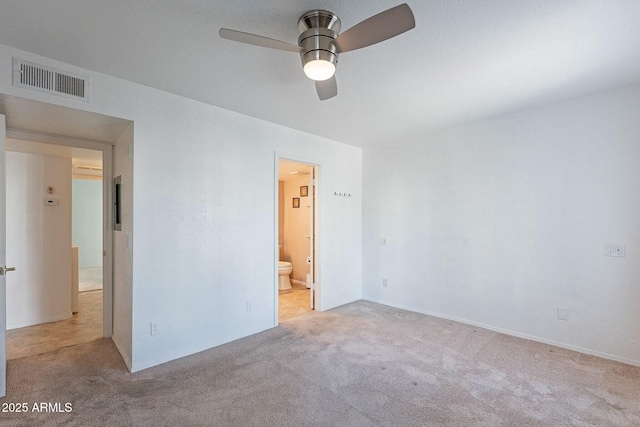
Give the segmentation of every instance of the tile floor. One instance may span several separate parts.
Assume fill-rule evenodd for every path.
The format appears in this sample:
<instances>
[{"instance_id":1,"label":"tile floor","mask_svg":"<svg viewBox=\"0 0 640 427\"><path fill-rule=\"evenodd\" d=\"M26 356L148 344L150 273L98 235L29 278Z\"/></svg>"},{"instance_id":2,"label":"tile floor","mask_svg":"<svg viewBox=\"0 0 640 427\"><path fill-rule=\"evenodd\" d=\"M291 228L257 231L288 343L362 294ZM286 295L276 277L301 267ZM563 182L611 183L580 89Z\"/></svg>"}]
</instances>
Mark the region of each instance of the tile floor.
<instances>
[{"instance_id":1,"label":"tile floor","mask_svg":"<svg viewBox=\"0 0 640 427\"><path fill-rule=\"evenodd\" d=\"M7 360L48 352L60 348L87 342L103 337L102 322L102 290L98 291L85 292L79 293L79 312L69 319L56 322L47 323L6 331Z\"/></svg>"},{"instance_id":2,"label":"tile floor","mask_svg":"<svg viewBox=\"0 0 640 427\"><path fill-rule=\"evenodd\" d=\"M292 290L279 291L279 310L278 314L279 322L305 313L311 311L310 307L310 292L305 285L292 283Z\"/></svg>"}]
</instances>

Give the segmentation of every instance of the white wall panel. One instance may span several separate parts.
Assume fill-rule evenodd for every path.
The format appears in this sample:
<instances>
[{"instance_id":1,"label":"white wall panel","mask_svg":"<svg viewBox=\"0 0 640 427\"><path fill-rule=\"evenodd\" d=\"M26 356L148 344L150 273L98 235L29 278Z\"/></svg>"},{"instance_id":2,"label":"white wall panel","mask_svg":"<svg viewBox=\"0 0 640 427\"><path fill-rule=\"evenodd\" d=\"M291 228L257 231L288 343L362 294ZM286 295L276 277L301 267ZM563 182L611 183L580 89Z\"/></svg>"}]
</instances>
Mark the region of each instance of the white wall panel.
<instances>
[{"instance_id":1,"label":"white wall panel","mask_svg":"<svg viewBox=\"0 0 640 427\"><path fill-rule=\"evenodd\" d=\"M640 167L640 86L635 86L422 136L410 141L401 141L393 147L364 151L364 296L368 299L463 321L640 365L640 309L640 261ZM623 258L604 257L604 242L626 243L627 255ZM558 320L557 307L568 308L569 320ZM388 278L388 287L381 287L382 278Z\"/></svg>"}]
</instances>

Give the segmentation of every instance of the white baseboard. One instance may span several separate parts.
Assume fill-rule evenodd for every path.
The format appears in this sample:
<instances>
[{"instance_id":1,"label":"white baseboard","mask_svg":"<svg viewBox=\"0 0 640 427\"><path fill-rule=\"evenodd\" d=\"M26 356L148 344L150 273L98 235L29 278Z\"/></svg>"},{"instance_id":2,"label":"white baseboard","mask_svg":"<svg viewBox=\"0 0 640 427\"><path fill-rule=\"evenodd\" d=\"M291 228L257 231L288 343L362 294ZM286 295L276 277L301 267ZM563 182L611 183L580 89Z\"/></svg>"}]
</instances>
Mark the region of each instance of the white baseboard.
<instances>
[{"instance_id":1,"label":"white baseboard","mask_svg":"<svg viewBox=\"0 0 640 427\"><path fill-rule=\"evenodd\" d=\"M636 366L640 366L640 360L634 360L625 358L591 349L585 348L551 340L518 332L460 318L446 315L440 313L422 310L400 304L396 304L385 301L368 298L363 298L364 300L392 307L445 319L454 321L478 327L500 333L551 345L562 348L611 360Z\"/></svg>"},{"instance_id":2,"label":"white baseboard","mask_svg":"<svg viewBox=\"0 0 640 427\"><path fill-rule=\"evenodd\" d=\"M127 356L123 350L124 347L121 345L117 338L113 335L112 334L111 339L116 347L122 358L130 373L131 371L132 373L131 361L129 357Z\"/></svg>"},{"instance_id":3,"label":"white baseboard","mask_svg":"<svg viewBox=\"0 0 640 427\"><path fill-rule=\"evenodd\" d=\"M254 329L243 335L234 337L228 337L219 341L207 343L187 349L179 349L176 351L165 354L161 357L155 359L142 361L137 361L135 365L129 370L132 372L137 372L165 363L184 357L192 355L248 336L276 327L278 325L272 324L265 327L261 327Z\"/></svg>"}]
</instances>

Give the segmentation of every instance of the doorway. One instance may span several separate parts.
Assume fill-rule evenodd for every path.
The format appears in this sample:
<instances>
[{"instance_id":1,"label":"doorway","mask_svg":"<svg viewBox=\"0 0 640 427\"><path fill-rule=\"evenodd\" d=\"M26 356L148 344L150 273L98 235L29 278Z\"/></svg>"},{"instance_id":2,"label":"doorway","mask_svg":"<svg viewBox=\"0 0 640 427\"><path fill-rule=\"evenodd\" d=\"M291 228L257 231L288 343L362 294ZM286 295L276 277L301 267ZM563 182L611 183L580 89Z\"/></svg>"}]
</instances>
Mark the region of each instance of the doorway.
<instances>
[{"instance_id":1,"label":"doorway","mask_svg":"<svg viewBox=\"0 0 640 427\"><path fill-rule=\"evenodd\" d=\"M103 290L103 176L101 152L92 151L98 156L73 157L72 196L72 238L74 249L78 251L78 278L79 294Z\"/></svg>"},{"instance_id":2,"label":"doorway","mask_svg":"<svg viewBox=\"0 0 640 427\"><path fill-rule=\"evenodd\" d=\"M102 278L104 269L112 270L106 261L103 240L106 232L103 203L104 189L102 173L104 152L111 152L78 147L83 143L75 139L73 146L34 141L36 135L13 130L8 132L6 144L7 168L6 180L7 192L7 262L15 264L16 272L7 279L7 325L6 344L7 358L12 359L42 353L104 337L104 303ZM80 282L79 267L91 264L95 279L99 272L99 287L96 279L88 289L87 284ZM34 246L38 246L40 251L33 251Z\"/></svg>"},{"instance_id":3,"label":"doorway","mask_svg":"<svg viewBox=\"0 0 640 427\"><path fill-rule=\"evenodd\" d=\"M120 307L130 307L132 282L131 253L114 252L114 241L117 237L113 231L113 171L131 176L133 168L133 121L92 112L0 93L0 264L5 265L5 192L4 158L5 154L5 137L65 146L91 149L103 152L104 240L102 334L103 338L111 338L115 329L124 334L131 328L131 319L126 316L126 310L120 310L117 317L113 313ZM6 278L11 276L15 271L11 269L8 277L0 267L0 396L4 395L6 375ZM128 242L131 231L131 210L127 210L123 222L127 235L118 236L119 242ZM133 183L130 179L125 181L126 199L127 206L132 206ZM116 344L125 361L130 360L130 349ZM114 293L116 273L122 293Z\"/></svg>"},{"instance_id":4,"label":"doorway","mask_svg":"<svg viewBox=\"0 0 640 427\"><path fill-rule=\"evenodd\" d=\"M294 160L279 158L277 162L277 227L277 255L278 275L276 285L278 322L306 313L317 308L318 298L318 287L316 262L317 256L316 244L317 214L317 166L310 163L304 163Z\"/></svg>"}]
</instances>

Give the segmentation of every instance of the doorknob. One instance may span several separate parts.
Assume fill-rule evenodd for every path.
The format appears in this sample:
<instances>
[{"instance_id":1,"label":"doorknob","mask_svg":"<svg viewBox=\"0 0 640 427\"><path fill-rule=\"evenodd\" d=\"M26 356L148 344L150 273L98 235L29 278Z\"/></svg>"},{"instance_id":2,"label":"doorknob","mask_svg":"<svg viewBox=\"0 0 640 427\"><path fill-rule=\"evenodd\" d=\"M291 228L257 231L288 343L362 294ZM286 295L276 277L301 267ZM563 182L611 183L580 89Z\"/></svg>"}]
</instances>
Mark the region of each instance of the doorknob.
<instances>
[{"instance_id":1,"label":"doorknob","mask_svg":"<svg viewBox=\"0 0 640 427\"><path fill-rule=\"evenodd\" d=\"M5 272L11 272L16 270L16 268L14 267L8 267L4 266L6 267L0 267L0 275L4 275Z\"/></svg>"}]
</instances>

